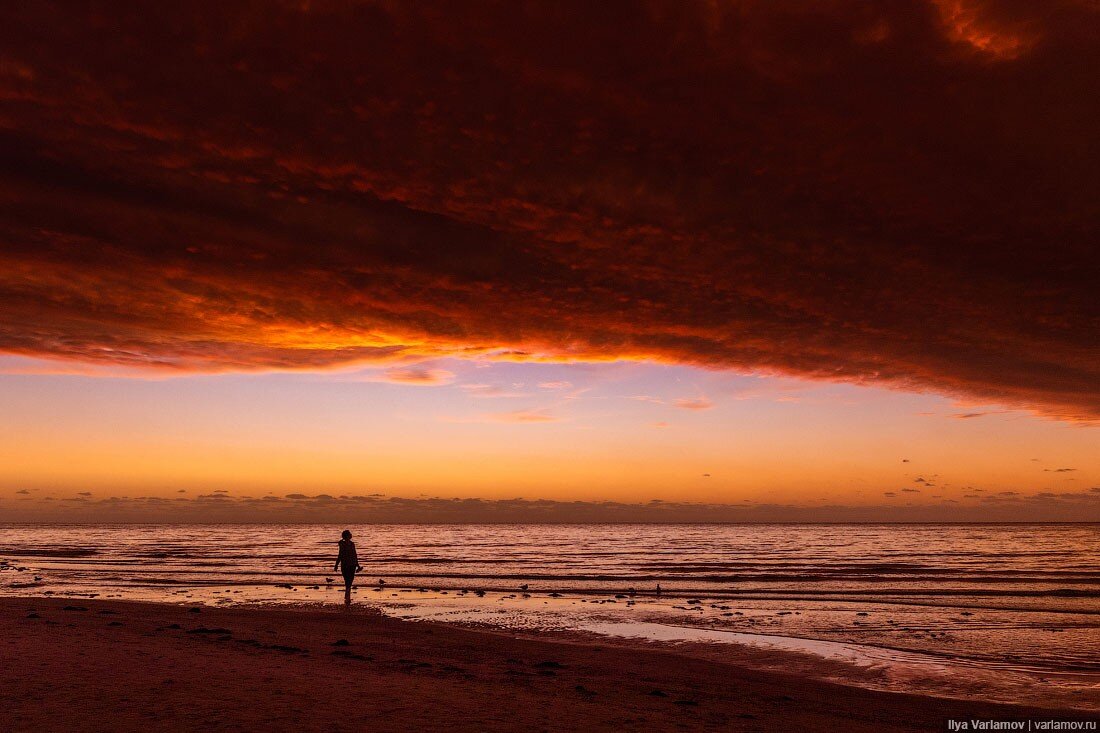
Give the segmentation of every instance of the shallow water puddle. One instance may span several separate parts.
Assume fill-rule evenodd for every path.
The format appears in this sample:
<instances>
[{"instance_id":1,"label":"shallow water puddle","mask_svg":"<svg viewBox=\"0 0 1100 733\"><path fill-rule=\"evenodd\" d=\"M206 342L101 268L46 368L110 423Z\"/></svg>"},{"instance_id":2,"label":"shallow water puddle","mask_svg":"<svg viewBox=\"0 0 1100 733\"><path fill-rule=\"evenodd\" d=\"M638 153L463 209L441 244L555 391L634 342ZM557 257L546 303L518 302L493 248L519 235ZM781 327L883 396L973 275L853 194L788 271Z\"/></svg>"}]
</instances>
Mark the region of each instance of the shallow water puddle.
<instances>
[{"instance_id":1,"label":"shallow water puddle","mask_svg":"<svg viewBox=\"0 0 1100 733\"><path fill-rule=\"evenodd\" d=\"M582 625L582 630L600 634L625 638L642 638L655 641L670 642L703 642L737 644L769 650L802 653L868 668L880 668L895 665L918 665L946 671L950 665L944 660L931 655L906 652L864 645L811 639L642 622L638 623L598 623Z\"/></svg>"}]
</instances>

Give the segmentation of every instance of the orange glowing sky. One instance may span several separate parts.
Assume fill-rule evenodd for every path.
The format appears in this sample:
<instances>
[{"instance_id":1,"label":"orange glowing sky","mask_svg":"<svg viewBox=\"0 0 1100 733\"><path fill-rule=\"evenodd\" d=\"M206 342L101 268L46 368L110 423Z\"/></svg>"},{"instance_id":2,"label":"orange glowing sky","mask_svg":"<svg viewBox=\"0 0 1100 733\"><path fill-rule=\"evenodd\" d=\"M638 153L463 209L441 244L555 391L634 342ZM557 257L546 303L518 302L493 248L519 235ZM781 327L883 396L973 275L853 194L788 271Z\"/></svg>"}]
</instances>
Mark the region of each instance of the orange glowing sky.
<instances>
[{"instance_id":1,"label":"orange glowing sky","mask_svg":"<svg viewBox=\"0 0 1100 733\"><path fill-rule=\"evenodd\" d=\"M460 6L348 2L246 8L217 4L75 9L45 1L0 8L0 513L18 519L313 519L337 514L396 520L543 519L1100 519L1100 260L1100 152L1097 147L1100 10L1087 2L928 0L883 4L839 0L789 6L732 1Z\"/></svg>"}]
</instances>

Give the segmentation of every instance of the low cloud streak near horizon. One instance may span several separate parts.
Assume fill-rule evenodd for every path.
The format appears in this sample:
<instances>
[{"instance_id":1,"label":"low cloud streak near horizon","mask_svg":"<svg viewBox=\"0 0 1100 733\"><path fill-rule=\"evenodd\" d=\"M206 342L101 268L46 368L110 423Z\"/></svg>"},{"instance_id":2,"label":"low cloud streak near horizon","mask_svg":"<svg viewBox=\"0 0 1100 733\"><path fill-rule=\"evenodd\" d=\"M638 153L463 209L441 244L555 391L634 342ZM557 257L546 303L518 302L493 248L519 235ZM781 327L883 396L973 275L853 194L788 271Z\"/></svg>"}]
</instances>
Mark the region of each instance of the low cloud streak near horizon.
<instances>
[{"instance_id":1,"label":"low cloud streak near horizon","mask_svg":"<svg viewBox=\"0 0 1100 733\"><path fill-rule=\"evenodd\" d=\"M0 497L0 504L11 521L136 522L180 521L227 522L329 522L334 514L349 522L382 523L541 523L796 522L1020 521L1023 515L1030 521L1100 521L1100 486L1083 491L1063 492L1046 491L1027 496L1007 491L962 502L951 500L899 505L849 505L830 503L808 506L745 501L741 503L577 501L427 497L417 498L370 495L293 494L237 497L221 490L192 497L124 497L90 498L88 494L65 498L21 498L14 501Z\"/></svg>"},{"instance_id":2,"label":"low cloud streak near horizon","mask_svg":"<svg viewBox=\"0 0 1100 733\"><path fill-rule=\"evenodd\" d=\"M1097 140L1098 10L1085 2L945 2L820 2L793 9L764 3L610 3L551 6L487 3L460 7L370 3L138 6L11 4L0 10L0 201L0 350L24 355L185 372L331 368L356 362L405 363L436 357L575 360L641 359L943 393L1084 422L1100 418L1096 234L1100 227ZM395 381L430 384L446 375L398 370Z\"/></svg>"}]
</instances>

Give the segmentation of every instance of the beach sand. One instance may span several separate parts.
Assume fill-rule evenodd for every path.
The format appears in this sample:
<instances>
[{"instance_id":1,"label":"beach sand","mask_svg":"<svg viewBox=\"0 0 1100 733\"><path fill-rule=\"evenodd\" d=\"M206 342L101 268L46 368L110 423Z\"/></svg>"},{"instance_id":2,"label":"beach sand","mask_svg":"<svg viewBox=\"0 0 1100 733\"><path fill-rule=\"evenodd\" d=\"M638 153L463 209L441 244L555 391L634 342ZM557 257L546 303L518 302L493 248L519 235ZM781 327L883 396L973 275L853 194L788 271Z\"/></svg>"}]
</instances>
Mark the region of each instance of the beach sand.
<instances>
[{"instance_id":1,"label":"beach sand","mask_svg":"<svg viewBox=\"0 0 1100 733\"><path fill-rule=\"evenodd\" d=\"M531 636L394 620L363 609L210 608L192 612L187 606L78 599L0 598L0 731L238 730L359 731L475 730L490 731L610 730L909 731L946 730L945 719L1096 719L1078 711L1060 711L879 692L809 680L799 676L749 670L711 658L699 658L651 645Z\"/></svg>"}]
</instances>

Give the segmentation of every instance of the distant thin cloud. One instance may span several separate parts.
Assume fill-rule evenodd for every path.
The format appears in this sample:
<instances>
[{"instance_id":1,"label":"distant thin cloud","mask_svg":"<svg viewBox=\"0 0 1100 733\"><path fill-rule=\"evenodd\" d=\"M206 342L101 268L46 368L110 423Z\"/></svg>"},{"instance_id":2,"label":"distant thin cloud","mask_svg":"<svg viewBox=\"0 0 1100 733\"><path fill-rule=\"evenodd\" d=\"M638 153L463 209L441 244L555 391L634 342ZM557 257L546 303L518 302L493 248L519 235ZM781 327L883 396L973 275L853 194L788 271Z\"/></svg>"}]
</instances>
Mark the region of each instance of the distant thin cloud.
<instances>
[{"instance_id":1,"label":"distant thin cloud","mask_svg":"<svg viewBox=\"0 0 1100 733\"><path fill-rule=\"evenodd\" d=\"M486 417L495 422L514 423L540 423L557 422L561 419L544 410L519 410L517 411L491 414Z\"/></svg>"},{"instance_id":2,"label":"distant thin cloud","mask_svg":"<svg viewBox=\"0 0 1100 733\"><path fill-rule=\"evenodd\" d=\"M469 383L460 385L461 389L471 396L479 398L509 398L529 396L528 393L519 391L512 386L504 387L500 385L484 383Z\"/></svg>"},{"instance_id":3,"label":"distant thin cloud","mask_svg":"<svg viewBox=\"0 0 1100 733\"><path fill-rule=\"evenodd\" d=\"M568 389L573 386L571 382L562 380L560 381L552 381L542 382L538 384L538 388L549 390L557 390Z\"/></svg>"},{"instance_id":4,"label":"distant thin cloud","mask_svg":"<svg viewBox=\"0 0 1100 733\"><path fill-rule=\"evenodd\" d=\"M954 419L972 419L979 418L990 415L1000 414L1004 414L1007 410L989 410L987 411L966 412L953 414L949 416Z\"/></svg>"},{"instance_id":5,"label":"distant thin cloud","mask_svg":"<svg viewBox=\"0 0 1100 733\"><path fill-rule=\"evenodd\" d=\"M673 403L675 407L683 409L694 410L704 410L711 409L714 405L710 400L705 397L697 398L679 398Z\"/></svg>"},{"instance_id":6,"label":"distant thin cloud","mask_svg":"<svg viewBox=\"0 0 1100 733\"><path fill-rule=\"evenodd\" d=\"M546 409L524 409L512 411L488 413L470 416L440 416L436 418L441 422L463 424L476 423L496 423L529 424L559 422L563 420Z\"/></svg>"},{"instance_id":7,"label":"distant thin cloud","mask_svg":"<svg viewBox=\"0 0 1100 733\"><path fill-rule=\"evenodd\" d=\"M451 371L418 367L394 367L386 370L380 374L372 377L368 381L382 382L414 386L440 386L452 383L455 376Z\"/></svg>"}]
</instances>

